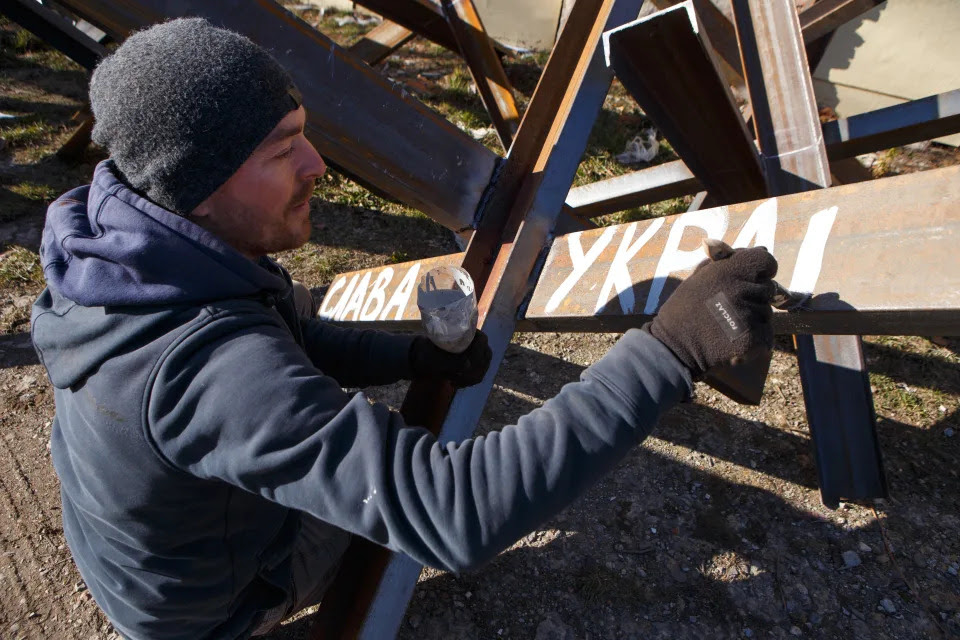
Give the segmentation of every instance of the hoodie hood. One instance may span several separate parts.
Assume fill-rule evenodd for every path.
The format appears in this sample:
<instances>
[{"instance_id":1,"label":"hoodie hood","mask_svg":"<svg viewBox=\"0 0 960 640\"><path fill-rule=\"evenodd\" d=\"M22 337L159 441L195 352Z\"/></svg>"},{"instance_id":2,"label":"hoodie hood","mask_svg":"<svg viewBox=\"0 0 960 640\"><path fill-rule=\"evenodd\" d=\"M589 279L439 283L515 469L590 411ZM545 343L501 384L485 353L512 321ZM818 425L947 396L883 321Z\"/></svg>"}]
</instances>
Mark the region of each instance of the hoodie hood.
<instances>
[{"instance_id":1,"label":"hoodie hood","mask_svg":"<svg viewBox=\"0 0 960 640\"><path fill-rule=\"evenodd\" d=\"M97 165L92 184L72 190L54 201L48 209L40 253L45 279L52 290L82 306L145 306L199 303L283 291L288 285L282 276L248 259L214 235L190 221L159 206L133 191L122 182L112 161L106 160Z\"/></svg>"},{"instance_id":2,"label":"hoodie hood","mask_svg":"<svg viewBox=\"0 0 960 640\"><path fill-rule=\"evenodd\" d=\"M203 228L155 204L124 185L110 159L98 164L91 184L67 192L49 206L39 254L48 287L34 305L31 331L34 344L55 388L66 388L78 383L110 356L147 342L177 315L204 304L231 299L281 297L290 287L284 271L267 257L256 264Z\"/></svg>"}]
</instances>

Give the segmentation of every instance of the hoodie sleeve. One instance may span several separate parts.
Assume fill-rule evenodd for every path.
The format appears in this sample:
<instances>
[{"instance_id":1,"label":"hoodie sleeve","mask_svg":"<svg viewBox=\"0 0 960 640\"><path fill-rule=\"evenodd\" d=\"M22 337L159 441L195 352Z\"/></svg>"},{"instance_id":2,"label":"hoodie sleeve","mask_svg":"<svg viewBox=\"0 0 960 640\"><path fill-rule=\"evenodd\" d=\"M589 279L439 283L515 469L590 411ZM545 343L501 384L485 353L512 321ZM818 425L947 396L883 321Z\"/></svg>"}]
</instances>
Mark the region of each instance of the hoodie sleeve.
<instances>
[{"instance_id":1,"label":"hoodie sleeve","mask_svg":"<svg viewBox=\"0 0 960 640\"><path fill-rule=\"evenodd\" d=\"M312 319L301 323L307 352L311 360L318 369L337 380L342 386L359 387L388 384L411 378L412 374L409 361L410 348L415 336L404 334L397 334L371 329L355 329L336 326L318 319Z\"/></svg>"},{"instance_id":2,"label":"hoodie sleeve","mask_svg":"<svg viewBox=\"0 0 960 640\"><path fill-rule=\"evenodd\" d=\"M399 414L358 394L348 397L334 380L320 373L280 326L264 324L262 319L232 316L213 320L181 342L158 367L146 408L147 428L159 452L172 466L199 477L222 480L286 506L297 509L407 555L424 564L456 572L481 565L571 502L614 466L648 434L662 413L691 394L690 374L664 346L647 333L631 330L602 359L582 373L580 381L565 386L557 396L503 430L457 443L440 444L426 429L406 425Z\"/></svg>"}]
</instances>

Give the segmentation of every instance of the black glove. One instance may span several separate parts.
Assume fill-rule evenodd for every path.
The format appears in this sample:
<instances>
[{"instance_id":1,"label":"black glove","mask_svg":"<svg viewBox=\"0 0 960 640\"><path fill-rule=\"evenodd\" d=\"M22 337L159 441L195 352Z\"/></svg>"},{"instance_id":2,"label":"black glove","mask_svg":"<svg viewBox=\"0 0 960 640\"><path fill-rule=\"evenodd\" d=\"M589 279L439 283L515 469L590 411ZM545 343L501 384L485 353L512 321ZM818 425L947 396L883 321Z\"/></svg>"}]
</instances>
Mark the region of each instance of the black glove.
<instances>
[{"instance_id":1,"label":"black glove","mask_svg":"<svg viewBox=\"0 0 960 640\"><path fill-rule=\"evenodd\" d=\"M690 370L694 379L698 380L713 367L739 363L772 348L773 338L771 298L774 292L773 278L776 274L778 265L773 256L762 247L735 250L720 259L703 261L685 282L681 283L663 305L654 320L642 327L668 347Z\"/></svg>"},{"instance_id":2,"label":"black glove","mask_svg":"<svg viewBox=\"0 0 960 640\"><path fill-rule=\"evenodd\" d=\"M474 338L466 350L459 354L451 353L439 348L424 336L417 336L412 344L409 356L411 369L415 378L447 379L457 388L472 386L480 382L488 369L492 356L487 337L483 332L478 330Z\"/></svg>"}]
</instances>

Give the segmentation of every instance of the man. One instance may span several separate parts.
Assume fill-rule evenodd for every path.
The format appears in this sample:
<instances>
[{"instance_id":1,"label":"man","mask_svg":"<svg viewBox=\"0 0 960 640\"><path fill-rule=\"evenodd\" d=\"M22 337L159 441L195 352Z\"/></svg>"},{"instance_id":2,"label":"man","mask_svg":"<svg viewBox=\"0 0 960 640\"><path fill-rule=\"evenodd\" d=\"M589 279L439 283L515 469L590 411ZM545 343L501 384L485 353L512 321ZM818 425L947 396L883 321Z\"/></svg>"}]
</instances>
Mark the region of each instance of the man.
<instances>
[{"instance_id":1,"label":"man","mask_svg":"<svg viewBox=\"0 0 960 640\"><path fill-rule=\"evenodd\" d=\"M764 249L739 250L724 260L705 264L678 289L645 331L631 330L574 384L512 426L484 437L442 446L425 429L405 425L398 414L341 389L422 376L447 377L462 386L481 380L490 359L482 334L461 357L442 353L423 338L337 328L296 314L290 276L266 254L299 246L309 237L308 197L326 166L303 134L305 113L289 77L264 50L237 34L192 19L176 20L133 35L97 68L89 90L96 121L94 137L111 155L97 167L91 184L72 190L50 205L40 253L48 286L34 306L33 340L56 391L51 453L61 482L65 534L81 574L94 597L118 630L130 638L243 638L267 632L286 616L321 599L351 533L363 536L429 565L459 572L480 565L571 502L645 437L663 411L691 396L693 378L772 341L769 299L777 263ZM732 338L704 311L703 300L722 291L746 331Z\"/></svg>"}]
</instances>

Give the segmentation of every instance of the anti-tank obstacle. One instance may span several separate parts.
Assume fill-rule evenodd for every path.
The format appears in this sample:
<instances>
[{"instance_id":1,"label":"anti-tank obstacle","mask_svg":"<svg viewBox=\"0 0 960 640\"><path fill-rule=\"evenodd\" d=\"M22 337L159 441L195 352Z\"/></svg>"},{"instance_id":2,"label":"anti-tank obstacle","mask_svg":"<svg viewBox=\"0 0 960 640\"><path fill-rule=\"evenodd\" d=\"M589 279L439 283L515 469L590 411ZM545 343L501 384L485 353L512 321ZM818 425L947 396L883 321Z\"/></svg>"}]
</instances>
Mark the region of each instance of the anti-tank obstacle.
<instances>
[{"instance_id":1,"label":"anti-tank obstacle","mask_svg":"<svg viewBox=\"0 0 960 640\"><path fill-rule=\"evenodd\" d=\"M486 149L363 62L270 0L192 3L181 0L61 0L61 4L118 39L153 22L185 15L201 15L271 48L300 86L308 112L308 136L322 154L345 171L453 230L474 232L465 253L336 276L322 303L321 315L338 323L409 329L419 322L412 296L418 274L435 264L463 265L477 283L481 323L495 352L490 371L482 384L459 391L415 381L402 408L408 422L429 426L445 441L471 435L513 331L619 331L646 321L700 258L696 248L705 236L737 246L764 244L777 256L786 285L814 293L809 312L776 314L776 331L798 335L807 408L816 445L823 500L876 497L886 492L873 434L872 406L857 334L956 334L960 324L960 266L954 249L960 222L959 169L951 168L831 188L829 160L960 131L954 92L821 126L812 99L805 46L871 3L848 0L821 0L800 17L790 0L735 0L727 25L702 2L652 2L662 11L641 13L643 0L577 0L520 124L497 126L507 152L503 158ZM356 540L317 617L315 637L389 637L395 634L421 569L412 560ZM569 189L614 71L676 148L682 160L639 171L603 184ZM452 3L404 0L380 6L393 22L368 39L379 56L413 32L463 51L477 83L496 74L481 27L457 31ZM593 230L588 218L639 204L707 189L715 206L664 218ZM668 74L642 54L642 34L658 34L675 71ZM715 129L716 145L693 133L691 103ZM738 115L730 85L750 101ZM737 162L724 163L724 149L736 149ZM579 217L581 230L561 235Z\"/></svg>"}]
</instances>

